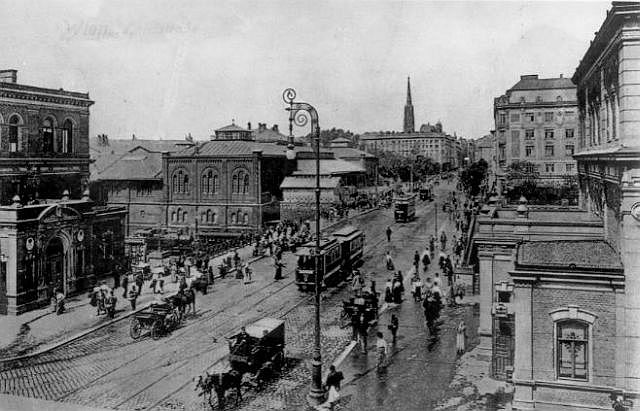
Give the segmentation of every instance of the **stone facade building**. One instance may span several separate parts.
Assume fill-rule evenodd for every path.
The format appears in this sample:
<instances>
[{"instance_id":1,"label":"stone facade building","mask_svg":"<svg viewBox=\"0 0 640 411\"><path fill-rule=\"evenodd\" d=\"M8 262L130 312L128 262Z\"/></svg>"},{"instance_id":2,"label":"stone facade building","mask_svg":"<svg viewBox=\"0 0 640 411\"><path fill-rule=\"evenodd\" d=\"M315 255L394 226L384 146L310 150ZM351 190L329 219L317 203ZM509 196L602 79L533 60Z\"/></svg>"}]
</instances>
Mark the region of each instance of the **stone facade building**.
<instances>
[{"instance_id":1,"label":"stone facade building","mask_svg":"<svg viewBox=\"0 0 640 411\"><path fill-rule=\"evenodd\" d=\"M541 79L536 75L523 75L518 82L503 95L494 99L494 112L496 136L498 140L498 154L500 165L506 167L516 161L528 161L536 166L542 183L561 180L564 175L576 175L576 164L572 156L577 149L578 129L578 119L576 95L576 87L570 79L565 77Z\"/></svg>"},{"instance_id":2,"label":"stone facade building","mask_svg":"<svg viewBox=\"0 0 640 411\"><path fill-rule=\"evenodd\" d=\"M93 103L87 94L18 84L16 70L2 70L0 77L0 314L16 314L48 304L56 287L68 295L84 290L94 282L96 277L111 271L116 264L123 263L124 256L122 223L126 212L120 208L95 207L89 196L89 108Z\"/></svg>"}]
</instances>

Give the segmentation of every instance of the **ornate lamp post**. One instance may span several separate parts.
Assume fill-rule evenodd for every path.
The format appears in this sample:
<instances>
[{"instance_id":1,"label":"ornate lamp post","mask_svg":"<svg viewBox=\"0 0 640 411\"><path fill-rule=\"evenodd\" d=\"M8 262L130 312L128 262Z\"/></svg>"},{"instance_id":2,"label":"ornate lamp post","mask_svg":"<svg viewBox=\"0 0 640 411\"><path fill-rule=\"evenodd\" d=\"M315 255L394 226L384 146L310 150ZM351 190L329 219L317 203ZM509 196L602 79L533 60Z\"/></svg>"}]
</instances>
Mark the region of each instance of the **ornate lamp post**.
<instances>
[{"instance_id":1,"label":"ornate lamp post","mask_svg":"<svg viewBox=\"0 0 640 411\"><path fill-rule=\"evenodd\" d=\"M311 121L311 133L312 135L316 160L316 176L315 199L316 212L315 216L316 230L315 263L315 338L314 351L312 365L312 377L310 391L307 398L310 404L317 405L323 402L325 398L325 392L322 387L321 376L321 350L320 327L320 302L321 282L319 270L319 261L321 244L320 225L320 199L321 195L320 176L320 131L317 111L310 104L302 102L294 102L296 94L294 89L288 88L283 93L283 100L290 106L285 109L289 112L290 136L289 151L293 151L293 139L292 130L293 124L302 127L306 125L309 120ZM288 152L287 158L291 157Z\"/></svg>"}]
</instances>

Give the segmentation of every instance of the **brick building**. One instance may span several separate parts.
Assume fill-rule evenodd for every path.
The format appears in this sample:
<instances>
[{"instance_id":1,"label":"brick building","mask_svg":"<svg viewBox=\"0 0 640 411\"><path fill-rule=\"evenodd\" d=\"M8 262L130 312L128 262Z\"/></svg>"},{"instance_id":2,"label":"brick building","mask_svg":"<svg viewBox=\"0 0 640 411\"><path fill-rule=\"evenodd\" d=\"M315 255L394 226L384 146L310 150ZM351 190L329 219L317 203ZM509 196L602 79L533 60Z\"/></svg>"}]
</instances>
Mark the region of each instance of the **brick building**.
<instances>
[{"instance_id":1,"label":"brick building","mask_svg":"<svg viewBox=\"0 0 640 411\"><path fill-rule=\"evenodd\" d=\"M517 161L527 161L536 165L542 183L562 180L563 175L576 175L576 163L572 157L577 147L578 119L575 83L565 77L541 79L536 75L523 75L517 83L507 90L505 94L494 99L494 112L496 136L498 141L498 159L501 166L506 167Z\"/></svg>"},{"instance_id":2,"label":"brick building","mask_svg":"<svg viewBox=\"0 0 640 411\"><path fill-rule=\"evenodd\" d=\"M122 227L125 211L120 208L96 207L89 197L89 108L93 103L87 93L57 90L18 84L16 70L2 70L0 77L0 314L18 314L37 307L49 304L54 288L58 287L67 295L84 290L95 281L95 277L110 272L116 263L123 263L123 234Z\"/></svg>"}]
</instances>

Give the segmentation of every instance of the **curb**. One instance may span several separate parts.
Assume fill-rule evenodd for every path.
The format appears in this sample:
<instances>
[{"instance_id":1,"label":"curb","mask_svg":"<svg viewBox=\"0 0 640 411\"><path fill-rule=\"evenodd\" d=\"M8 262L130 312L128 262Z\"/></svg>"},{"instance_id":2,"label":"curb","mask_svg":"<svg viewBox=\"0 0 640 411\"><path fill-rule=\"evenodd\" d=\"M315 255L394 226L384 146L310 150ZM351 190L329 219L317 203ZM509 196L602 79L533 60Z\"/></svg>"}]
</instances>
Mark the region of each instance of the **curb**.
<instances>
[{"instance_id":1,"label":"curb","mask_svg":"<svg viewBox=\"0 0 640 411\"><path fill-rule=\"evenodd\" d=\"M24 355L6 358L0 358L0 365L9 362L28 359L45 353L68 344L89 334L111 325L127 318L138 312L145 310L151 305L151 301L143 306L133 311L128 312L121 316L95 326L48 346ZM373 208L355 215L346 219L347 221L351 218L357 218L379 209L377 208ZM247 260L248 265L253 263L269 256L263 255L261 256L252 257ZM344 219L335 222L321 229L321 231L328 230L344 221ZM237 268L230 269L225 276L237 272ZM221 278L219 274L214 276L214 280ZM74 308L84 306L89 303L74 306ZM41 316L43 317L52 313L48 313ZM351 346L350 350L354 348Z\"/></svg>"}]
</instances>

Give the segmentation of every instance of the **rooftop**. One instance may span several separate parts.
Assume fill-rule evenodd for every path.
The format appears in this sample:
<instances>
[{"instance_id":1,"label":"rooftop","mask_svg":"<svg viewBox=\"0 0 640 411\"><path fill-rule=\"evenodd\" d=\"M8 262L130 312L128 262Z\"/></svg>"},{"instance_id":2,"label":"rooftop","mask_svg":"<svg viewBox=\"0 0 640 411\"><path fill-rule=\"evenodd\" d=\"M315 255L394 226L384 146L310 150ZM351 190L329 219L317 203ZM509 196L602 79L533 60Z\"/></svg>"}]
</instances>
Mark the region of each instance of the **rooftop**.
<instances>
[{"instance_id":1,"label":"rooftop","mask_svg":"<svg viewBox=\"0 0 640 411\"><path fill-rule=\"evenodd\" d=\"M157 152L159 153L164 151L171 152L179 151L189 144L186 140L135 139L109 139L103 142L97 136L90 138L90 154L92 159L95 160L91 165L91 173L95 174L99 173L118 159L125 153L132 151L139 147L151 152Z\"/></svg>"},{"instance_id":2,"label":"rooftop","mask_svg":"<svg viewBox=\"0 0 640 411\"><path fill-rule=\"evenodd\" d=\"M219 132L242 131L240 132L251 132L248 130L238 126L234 123L231 124L226 126L225 126L219 129L215 130L216 133Z\"/></svg>"},{"instance_id":3,"label":"rooftop","mask_svg":"<svg viewBox=\"0 0 640 411\"><path fill-rule=\"evenodd\" d=\"M281 189L314 189L316 186L316 179L309 176L303 176L298 175L298 176L286 176L280 186ZM338 187L340 182L340 177L331 177L321 176L320 183L321 188L332 189Z\"/></svg>"},{"instance_id":4,"label":"rooftop","mask_svg":"<svg viewBox=\"0 0 640 411\"><path fill-rule=\"evenodd\" d=\"M329 149L334 153L336 158L340 158L344 159L347 158L351 159L356 158L360 158L363 153L366 158L376 158L376 156L367 152L353 148L345 147L333 147Z\"/></svg>"},{"instance_id":5,"label":"rooftop","mask_svg":"<svg viewBox=\"0 0 640 411\"><path fill-rule=\"evenodd\" d=\"M134 152L126 153L109 165L103 170L97 174L96 179L103 180L154 180L161 179L162 165L162 154L157 152L151 152L139 150Z\"/></svg>"},{"instance_id":6,"label":"rooftop","mask_svg":"<svg viewBox=\"0 0 640 411\"><path fill-rule=\"evenodd\" d=\"M601 220L593 214L574 208L556 208L540 210L530 205L529 207L528 220L546 223L560 223L564 222L569 223L601 223ZM519 218L515 208L498 208L495 215L491 220L515 220Z\"/></svg>"},{"instance_id":7,"label":"rooftop","mask_svg":"<svg viewBox=\"0 0 640 411\"><path fill-rule=\"evenodd\" d=\"M325 160L320 160L320 175L335 175L351 173L364 173L365 171L361 166L344 160L336 159L329 159ZM297 160L297 169L292 175L316 175L316 160Z\"/></svg>"},{"instance_id":8,"label":"rooftop","mask_svg":"<svg viewBox=\"0 0 640 411\"><path fill-rule=\"evenodd\" d=\"M555 78L540 79L537 75L523 75L519 81L508 91L521 90L529 90L552 89L560 89L577 88L570 78L561 77Z\"/></svg>"},{"instance_id":9,"label":"rooftop","mask_svg":"<svg viewBox=\"0 0 640 411\"><path fill-rule=\"evenodd\" d=\"M548 267L578 269L622 270L623 268L620 257L613 247L604 240L557 240L553 241L528 241L523 243L518 247L516 264L521 266L547 268Z\"/></svg>"}]
</instances>

